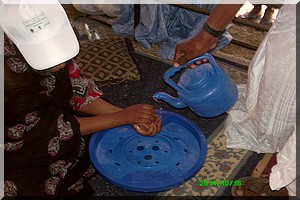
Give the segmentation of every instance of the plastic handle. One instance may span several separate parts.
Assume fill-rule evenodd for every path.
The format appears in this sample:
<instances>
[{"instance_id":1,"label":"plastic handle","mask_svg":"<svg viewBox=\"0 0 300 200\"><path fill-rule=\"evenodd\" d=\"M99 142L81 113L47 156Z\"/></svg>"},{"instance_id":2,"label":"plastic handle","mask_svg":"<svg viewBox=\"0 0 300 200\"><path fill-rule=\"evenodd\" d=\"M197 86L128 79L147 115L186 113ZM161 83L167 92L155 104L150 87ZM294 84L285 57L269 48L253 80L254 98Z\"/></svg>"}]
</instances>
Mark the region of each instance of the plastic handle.
<instances>
[{"instance_id":1,"label":"plastic handle","mask_svg":"<svg viewBox=\"0 0 300 200\"><path fill-rule=\"evenodd\" d=\"M178 72L182 69L187 67L189 65L194 63L199 60L206 58L210 61L209 62L212 66L216 73L218 73L219 69L219 68L216 63L214 59L210 54L206 53L198 57L191 60L184 65L183 66L175 67L170 68L165 74L164 77L164 81L172 87L177 91L179 92L188 91L184 88L179 86L171 79L169 78L171 77L177 72Z\"/></svg>"}]
</instances>

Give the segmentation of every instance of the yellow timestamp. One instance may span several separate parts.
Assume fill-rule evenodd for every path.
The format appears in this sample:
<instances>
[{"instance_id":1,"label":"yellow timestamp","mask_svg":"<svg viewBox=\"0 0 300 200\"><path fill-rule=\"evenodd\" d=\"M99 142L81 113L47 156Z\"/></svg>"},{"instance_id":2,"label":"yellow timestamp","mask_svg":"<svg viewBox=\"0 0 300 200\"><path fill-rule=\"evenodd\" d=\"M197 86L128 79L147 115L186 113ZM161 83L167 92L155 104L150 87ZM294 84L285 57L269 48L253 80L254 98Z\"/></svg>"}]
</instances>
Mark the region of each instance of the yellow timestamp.
<instances>
[{"instance_id":1,"label":"yellow timestamp","mask_svg":"<svg viewBox=\"0 0 300 200\"><path fill-rule=\"evenodd\" d=\"M205 180L200 180L199 182L199 186L204 187L206 187L211 186L209 187L216 186L223 186L227 187L230 186L228 187L235 186L242 186L242 181L240 180L207 180L203 179Z\"/></svg>"}]
</instances>

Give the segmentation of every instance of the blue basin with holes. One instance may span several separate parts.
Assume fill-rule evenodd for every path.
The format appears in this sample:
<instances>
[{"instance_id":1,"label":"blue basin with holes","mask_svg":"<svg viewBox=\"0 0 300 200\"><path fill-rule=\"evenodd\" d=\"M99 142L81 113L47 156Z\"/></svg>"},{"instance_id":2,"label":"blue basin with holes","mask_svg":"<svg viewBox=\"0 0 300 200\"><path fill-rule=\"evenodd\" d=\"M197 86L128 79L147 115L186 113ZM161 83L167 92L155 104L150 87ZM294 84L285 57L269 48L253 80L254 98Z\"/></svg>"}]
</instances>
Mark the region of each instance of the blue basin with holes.
<instances>
[{"instance_id":1,"label":"blue basin with holes","mask_svg":"<svg viewBox=\"0 0 300 200\"><path fill-rule=\"evenodd\" d=\"M142 136L136 133L132 126L126 125L95 133L90 140L89 149L90 158L97 172L109 182L125 189L133 191L144 192L157 192L170 189L180 185L195 175L200 169L205 161L207 153L207 142L200 128L187 118L169 111L156 111L162 120L162 129L157 135L152 137Z\"/></svg>"}]
</instances>

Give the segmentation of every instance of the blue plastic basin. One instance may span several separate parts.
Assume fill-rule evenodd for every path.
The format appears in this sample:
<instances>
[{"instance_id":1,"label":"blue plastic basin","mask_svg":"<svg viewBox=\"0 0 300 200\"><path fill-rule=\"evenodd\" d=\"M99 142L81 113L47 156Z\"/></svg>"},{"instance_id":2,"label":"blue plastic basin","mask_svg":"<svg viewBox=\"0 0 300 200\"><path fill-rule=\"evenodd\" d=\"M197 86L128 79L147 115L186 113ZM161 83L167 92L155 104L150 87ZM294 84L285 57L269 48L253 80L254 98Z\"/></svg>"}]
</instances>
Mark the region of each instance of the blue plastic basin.
<instances>
[{"instance_id":1,"label":"blue plastic basin","mask_svg":"<svg viewBox=\"0 0 300 200\"><path fill-rule=\"evenodd\" d=\"M157 192L170 189L180 185L195 175L200 169L205 161L207 153L207 142L200 128L187 118L172 112L166 111L157 111L162 120L162 129L157 135L152 137L142 136L136 133L131 126L127 125L95 133L90 140L89 148L90 158L92 162L99 174L111 183L128 190L142 192Z\"/></svg>"}]
</instances>

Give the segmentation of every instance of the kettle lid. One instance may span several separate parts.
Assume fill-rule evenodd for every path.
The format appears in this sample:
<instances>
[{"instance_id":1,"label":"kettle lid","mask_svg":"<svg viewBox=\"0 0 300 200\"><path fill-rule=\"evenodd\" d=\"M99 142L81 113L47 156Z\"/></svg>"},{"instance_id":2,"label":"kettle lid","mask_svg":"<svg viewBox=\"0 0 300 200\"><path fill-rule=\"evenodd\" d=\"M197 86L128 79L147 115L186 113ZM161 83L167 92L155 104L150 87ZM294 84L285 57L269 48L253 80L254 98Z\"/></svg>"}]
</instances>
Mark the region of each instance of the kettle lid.
<instances>
[{"instance_id":1,"label":"kettle lid","mask_svg":"<svg viewBox=\"0 0 300 200\"><path fill-rule=\"evenodd\" d=\"M210 63L205 63L203 64L197 65L196 67L192 69L190 68L186 69L181 76L179 80L179 83L181 83L185 89L190 90L194 89L196 87L201 84L206 83L211 75L211 71L213 71L213 68Z\"/></svg>"}]
</instances>

